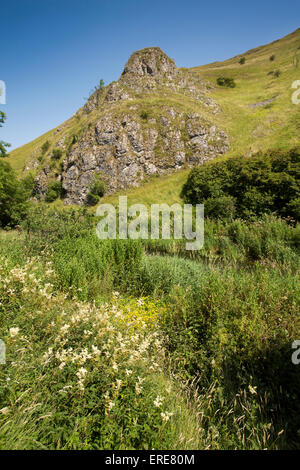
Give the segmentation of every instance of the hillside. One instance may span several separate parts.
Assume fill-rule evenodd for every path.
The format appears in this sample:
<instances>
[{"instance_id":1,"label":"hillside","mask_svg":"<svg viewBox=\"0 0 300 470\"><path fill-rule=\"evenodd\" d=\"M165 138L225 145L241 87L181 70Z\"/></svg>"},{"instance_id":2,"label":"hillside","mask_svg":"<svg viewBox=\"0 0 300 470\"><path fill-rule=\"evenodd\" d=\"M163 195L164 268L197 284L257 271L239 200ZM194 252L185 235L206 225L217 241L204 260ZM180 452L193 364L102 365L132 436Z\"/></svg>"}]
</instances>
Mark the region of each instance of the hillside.
<instances>
[{"instance_id":1,"label":"hillside","mask_svg":"<svg viewBox=\"0 0 300 470\"><path fill-rule=\"evenodd\" d=\"M103 88L99 87L80 110L66 122L30 143L11 152L10 162L21 176L32 172L36 179L36 191L43 199L50 181L61 181L66 203L85 204L94 173L106 182L108 194L126 190L129 194L147 194L147 202L151 201L153 186L162 186L160 194L166 200L177 200L180 190L178 182L182 183L186 177L188 168L199 165L204 161L226 156L248 154L269 148L290 148L299 142L300 108L291 102L293 80L299 79L300 29L289 35L266 46L258 47L226 61L188 69L178 69L173 61L158 48L148 48L134 53L129 59L119 80ZM221 76L233 78L236 84L236 88L227 88L216 85L216 79ZM175 172L177 174L165 177L159 182L156 177ZM57 159L53 158L53 150L59 150ZM42 146L48 142L48 148L43 153ZM239 63L241 57L245 57L245 64ZM140 188L127 190L132 185Z\"/></svg>"},{"instance_id":2,"label":"hillside","mask_svg":"<svg viewBox=\"0 0 300 470\"><path fill-rule=\"evenodd\" d=\"M281 39L264 46L258 47L226 61L193 68L192 70L205 79L215 83L217 78L221 76L233 78L236 83L236 88L215 87L212 91L212 97L222 108L222 126L229 133L231 144L230 155L253 152L270 148L279 148L286 149L299 143L300 119L300 107L293 104L291 100L293 90L292 83L300 78L300 28ZM238 60L245 56L245 62L242 66ZM277 78L276 71L280 71Z\"/></svg>"}]
</instances>

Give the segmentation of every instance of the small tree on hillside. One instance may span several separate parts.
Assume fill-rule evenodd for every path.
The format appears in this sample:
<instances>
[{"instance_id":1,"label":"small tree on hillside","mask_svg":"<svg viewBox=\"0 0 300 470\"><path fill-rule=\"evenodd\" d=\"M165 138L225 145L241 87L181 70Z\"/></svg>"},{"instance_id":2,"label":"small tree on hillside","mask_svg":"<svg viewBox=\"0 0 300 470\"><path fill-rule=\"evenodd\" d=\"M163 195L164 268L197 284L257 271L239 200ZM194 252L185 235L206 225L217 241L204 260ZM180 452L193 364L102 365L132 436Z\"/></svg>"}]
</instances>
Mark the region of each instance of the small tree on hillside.
<instances>
[{"instance_id":1,"label":"small tree on hillside","mask_svg":"<svg viewBox=\"0 0 300 470\"><path fill-rule=\"evenodd\" d=\"M7 153L6 148L10 146L11 145L1 140L0 141L0 157L6 157L7 155ZM0 127L3 127L4 121L5 123L6 116L4 112L0 111Z\"/></svg>"}]
</instances>

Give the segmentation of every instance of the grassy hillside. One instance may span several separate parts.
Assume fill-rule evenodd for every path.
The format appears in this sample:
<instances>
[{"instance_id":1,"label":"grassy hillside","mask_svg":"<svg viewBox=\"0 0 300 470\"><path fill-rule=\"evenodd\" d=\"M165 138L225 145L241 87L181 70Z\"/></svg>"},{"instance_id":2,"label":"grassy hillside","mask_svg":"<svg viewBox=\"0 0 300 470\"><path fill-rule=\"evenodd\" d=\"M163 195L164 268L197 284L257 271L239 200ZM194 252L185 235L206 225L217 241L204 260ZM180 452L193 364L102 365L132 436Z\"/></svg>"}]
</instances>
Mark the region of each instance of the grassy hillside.
<instances>
[{"instance_id":1,"label":"grassy hillside","mask_svg":"<svg viewBox=\"0 0 300 470\"><path fill-rule=\"evenodd\" d=\"M212 91L212 97L222 106L223 114L217 118L222 121L223 127L231 137L231 146L230 155L253 152L270 148L288 148L299 143L300 123L300 107L293 104L291 100L293 90L291 86L294 81L300 78L300 29L281 39L267 45L256 48L228 60L194 68L192 70L216 86ZM216 85L216 79L221 76L232 78L236 81L236 88L226 88ZM241 57L246 57L243 65L239 63ZM281 72L278 77L273 73L277 71ZM274 98L273 102L262 103Z\"/></svg>"},{"instance_id":2,"label":"grassy hillside","mask_svg":"<svg viewBox=\"0 0 300 470\"><path fill-rule=\"evenodd\" d=\"M258 47L228 60L190 69L195 75L209 81L213 86L210 91L211 97L222 107L222 112L214 116L215 123L226 131L230 137L231 149L227 155L247 154L261 149L274 148L290 148L299 142L300 118L300 106L295 106L291 101L292 89L291 84L300 77L300 28L286 37L264 46ZM10 163L20 175L29 162L38 158L42 144L48 140L52 146L62 137L80 133L90 123L96 122L99 115L99 110L95 110L86 116L80 111L60 126L59 138L53 129L35 140L11 152L10 157ZM170 92L166 93L153 93L151 97L141 94L135 102L130 101L129 106L138 105L142 109L155 115L160 106L169 105L175 105L184 111L193 109L205 115L205 108L197 103L193 103L190 97ZM236 81L236 88L226 88L216 85L216 79L221 76L232 78ZM169 180L170 184L175 186L180 176L176 175ZM124 106L124 111L128 112L128 104L118 102L115 107ZM169 188L166 188L164 199L168 199ZM242 66L239 61L241 57L245 57L245 62ZM275 71L280 71L279 77L275 76ZM263 105L262 103L269 100L273 100ZM274 60L270 60L270 56L274 56Z\"/></svg>"}]
</instances>

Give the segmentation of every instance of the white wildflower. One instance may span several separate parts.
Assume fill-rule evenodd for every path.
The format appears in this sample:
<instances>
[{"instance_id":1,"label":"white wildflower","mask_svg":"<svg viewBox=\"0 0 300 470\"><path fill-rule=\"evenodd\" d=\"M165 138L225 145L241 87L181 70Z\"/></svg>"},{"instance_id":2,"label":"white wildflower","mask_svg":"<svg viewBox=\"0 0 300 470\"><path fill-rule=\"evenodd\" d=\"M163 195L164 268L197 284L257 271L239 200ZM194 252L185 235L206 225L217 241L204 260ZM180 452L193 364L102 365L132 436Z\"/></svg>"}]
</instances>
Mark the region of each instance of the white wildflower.
<instances>
[{"instance_id":1,"label":"white wildflower","mask_svg":"<svg viewBox=\"0 0 300 470\"><path fill-rule=\"evenodd\" d=\"M163 399L164 398L158 395L154 401L154 405L158 408L162 405Z\"/></svg>"},{"instance_id":2,"label":"white wildflower","mask_svg":"<svg viewBox=\"0 0 300 470\"><path fill-rule=\"evenodd\" d=\"M77 376L80 380L83 379L84 379L85 375L86 377L87 371L85 368L81 367L76 374Z\"/></svg>"},{"instance_id":3,"label":"white wildflower","mask_svg":"<svg viewBox=\"0 0 300 470\"><path fill-rule=\"evenodd\" d=\"M165 411L167 412L163 413L165 412L161 412L161 416L164 422L167 422L171 416L173 416L174 413L170 412Z\"/></svg>"},{"instance_id":4,"label":"white wildflower","mask_svg":"<svg viewBox=\"0 0 300 470\"><path fill-rule=\"evenodd\" d=\"M20 328L16 327L14 328L10 328L9 333L10 333L10 337L13 338L13 337L17 336L20 330Z\"/></svg>"},{"instance_id":5,"label":"white wildflower","mask_svg":"<svg viewBox=\"0 0 300 470\"><path fill-rule=\"evenodd\" d=\"M68 329L69 331L70 325L66 324L62 326L60 330L62 334L63 334L67 333Z\"/></svg>"}]
</instances>

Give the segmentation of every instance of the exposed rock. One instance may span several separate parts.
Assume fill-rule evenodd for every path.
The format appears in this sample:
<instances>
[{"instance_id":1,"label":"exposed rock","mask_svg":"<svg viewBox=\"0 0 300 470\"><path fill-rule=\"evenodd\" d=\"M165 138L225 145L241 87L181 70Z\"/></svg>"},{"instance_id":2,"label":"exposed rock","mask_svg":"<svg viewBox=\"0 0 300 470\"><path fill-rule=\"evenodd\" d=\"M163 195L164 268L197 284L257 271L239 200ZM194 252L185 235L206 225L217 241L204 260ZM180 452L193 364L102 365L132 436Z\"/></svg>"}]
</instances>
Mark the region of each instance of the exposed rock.
<instances>
[{"instance_id":1,"label":"exposed rock","mask_svg":"<svg viewBox=\"0 0 300 470\"><path fill-rule=\"evenodd\" d=\"M131 186L139 185L148 175L161 174L182 168L198 165L227 151L229 147L228 136L206 116L219 112L219 108L207 94L207 85L194 74L178 69L173 61L158 46L135 52L129 59L119 80L100 90L96 90L82 109L85 115L92 112L93 117L87 125L86 121L78 135L60 134L55 146L67 151L62 162L61 180L65 195L65 203L82 205L86 202L93 175L98 174L105 180L108 193ZM187 103L197 103L206 109L205 116L195 112L185 113L174 98L174 104L168 104L173 97L163 100L169 93L179 94L189 97ZM49 168L43 168L36 179L36 188L41 196L45 195L49 179L54 177ZM163 105L158 101L149 106L145 94L151 98L153 93L162 98ZM74 119L81 116L78 110ZM142 109L146 102L146 112ZM129 107L128 102L135 100Z\"/></svg>"}]
</instances>

